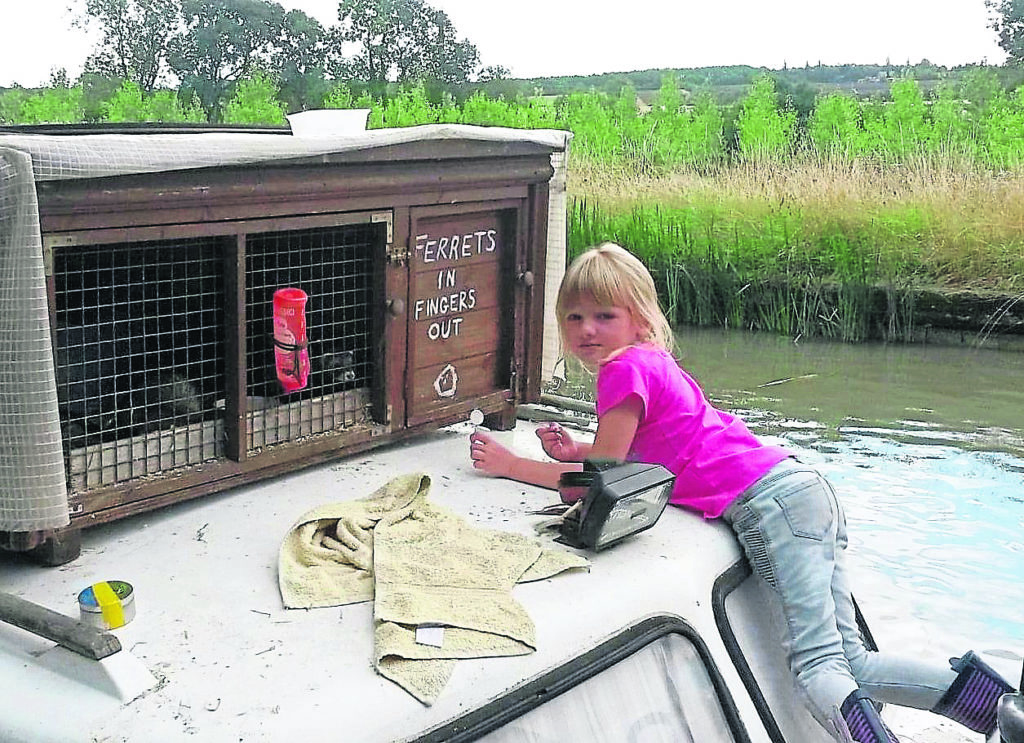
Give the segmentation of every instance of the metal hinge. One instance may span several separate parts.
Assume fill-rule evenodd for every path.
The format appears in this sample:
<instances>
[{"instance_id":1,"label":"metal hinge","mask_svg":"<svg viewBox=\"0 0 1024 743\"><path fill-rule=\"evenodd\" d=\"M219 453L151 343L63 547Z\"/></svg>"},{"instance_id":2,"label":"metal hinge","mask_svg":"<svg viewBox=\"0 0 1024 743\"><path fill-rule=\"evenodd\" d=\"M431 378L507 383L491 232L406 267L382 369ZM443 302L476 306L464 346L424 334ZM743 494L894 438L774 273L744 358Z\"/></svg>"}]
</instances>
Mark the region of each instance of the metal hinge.
<instances>
[{"instance_id":1,"label":"metal hinge","mask_svg":"<svg viewBox=\"0 0 1024 743\"><path fill-rule=\"evenodd\" d=\"M54 272L54 254L57 249L77 246L79 242L76 235L44 235L42 239L44 270L46 276L53 276Z\"/></svg>"},{"instance_id":2,"label":"metal hinge","mask_svg":"<svg viewBox=\"0 0 1024 743\"><path fill-rule=\"evenodd\" d=\"M518 366L514 363L511 368L510 375L509 386L511 395L509 402L515 404L519 398L518 381Z\"/></svg>"}]
</instances>

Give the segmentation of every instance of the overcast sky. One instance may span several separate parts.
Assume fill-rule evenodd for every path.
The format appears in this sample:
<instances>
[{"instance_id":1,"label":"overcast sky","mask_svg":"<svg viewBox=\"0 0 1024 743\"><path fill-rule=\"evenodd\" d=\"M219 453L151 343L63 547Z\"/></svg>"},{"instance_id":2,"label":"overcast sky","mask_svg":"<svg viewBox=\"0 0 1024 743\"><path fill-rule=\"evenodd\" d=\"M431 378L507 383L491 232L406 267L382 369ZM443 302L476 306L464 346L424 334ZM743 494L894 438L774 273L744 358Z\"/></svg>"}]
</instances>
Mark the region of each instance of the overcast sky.
<instances>
[{"instance_id":1,"label":"overcast sky","mask_svg":"<svg viewBox=\"0 0 1024 743\"><path fill-rule=\"evenodd\" d=\"M484 65L504 65L517 77L579 75L658 68L745 64L773 68L811 64L874 64L928 61L947 66L971 63L1001 64L1005 58L989 25L984 0L701 0L630 0L603 10L609 5L588 0L515 0L509 4L490 0L434 0L428 4L447 11L459 35L476 44ZM72 27L68 6L85 0L3 0L8 6L3 12L4 41L0 46L0 86L45 84L54 68L65 68L74 79L95 42L86 32ZM328 26L336 23L337 0L280 0L283 7L302 9Z\"/></svg>"}]
</instances>

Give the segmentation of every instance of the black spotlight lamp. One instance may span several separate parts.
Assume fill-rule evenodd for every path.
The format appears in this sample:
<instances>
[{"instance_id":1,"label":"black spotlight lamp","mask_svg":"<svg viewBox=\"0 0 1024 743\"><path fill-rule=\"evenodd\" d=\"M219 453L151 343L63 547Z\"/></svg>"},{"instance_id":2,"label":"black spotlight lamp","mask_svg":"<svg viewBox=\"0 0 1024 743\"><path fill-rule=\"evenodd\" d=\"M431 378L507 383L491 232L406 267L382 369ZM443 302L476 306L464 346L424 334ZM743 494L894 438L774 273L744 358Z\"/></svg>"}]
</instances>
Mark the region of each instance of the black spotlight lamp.
<instances>
[{"instance_id":1,"label":"black spotlight lamp","mask_svg":"<svg viewBox=\"0 0 1024 743\"><path fill-rule=\"evenodd\" d=\"M559 479L559 491L564 502L578 501L578 506L567 511L560 527L560 541L573 547L600 551L634 534L641 532L654 526L664 510L672 493L675 476L662 465L637 462L623 462L611 460L586 460L582 471L566 472Z\"/></svg>"}]
</instances>

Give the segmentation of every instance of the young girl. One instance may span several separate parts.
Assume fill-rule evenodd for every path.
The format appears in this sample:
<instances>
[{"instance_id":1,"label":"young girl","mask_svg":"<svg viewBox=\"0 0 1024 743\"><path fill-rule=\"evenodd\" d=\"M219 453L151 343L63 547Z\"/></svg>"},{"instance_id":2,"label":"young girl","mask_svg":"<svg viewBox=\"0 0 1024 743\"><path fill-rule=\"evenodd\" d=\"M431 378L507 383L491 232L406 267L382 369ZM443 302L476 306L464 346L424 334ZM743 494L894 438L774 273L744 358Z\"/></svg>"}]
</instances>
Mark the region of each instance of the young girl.
<instances>
[{"instance_id":1,"label":"young girl","mask_svg":"<svg viewBox=\"0 0 1024 743\"><path fill-rule=\"evenodd\" d=\"M671 502L710 518L722 518L732 526L754 571L779 595L788 633L783 640L789 664L814 716L837 740L880 743L898 740L881 720L871 699L935 711L987 735L994 730L997 698L1013 688L971 652L950 661L951 667L866 649L858 632L845 563L846 525L841 506L830 484L815 470L796 461L785 449L761 443L738 418L711 406L696 383L669 353L673 335L659 307L654 282L642 263L620 246L607 242L582 254L568 267L555 304L564 347L596 374L598 428L592 444L577 442L557 423L537 429L544 451L557 462L543 462L517 456L482 431L470 435L473 466L487 473L553 489L563 472L580 469L585 458L642 461L664 465L677 476Z\"/></svg>"}]
</instances>

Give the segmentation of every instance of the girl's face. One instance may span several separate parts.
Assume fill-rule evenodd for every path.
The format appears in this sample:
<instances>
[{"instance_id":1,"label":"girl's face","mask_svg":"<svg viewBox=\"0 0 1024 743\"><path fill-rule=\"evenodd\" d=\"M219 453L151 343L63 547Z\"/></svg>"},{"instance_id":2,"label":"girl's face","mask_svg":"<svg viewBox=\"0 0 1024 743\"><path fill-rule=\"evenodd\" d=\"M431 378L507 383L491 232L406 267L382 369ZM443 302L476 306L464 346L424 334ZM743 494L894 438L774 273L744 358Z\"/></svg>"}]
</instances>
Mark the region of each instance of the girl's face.
<instances>
[{"instance_id":1,"label":"girl's face","mask_svg":"<svg viewBox=\"0 0 1024 743\"><path fill-rule=\"evenodd\" d=\"M569 304L562 320L564 337L571 353L582 361L587 367L596 368L599 362L618 350L641 341L648 336L647 328L638 324L627 308L597 304L591 297L582 296Z\"/></svg>"}]
</instances>

